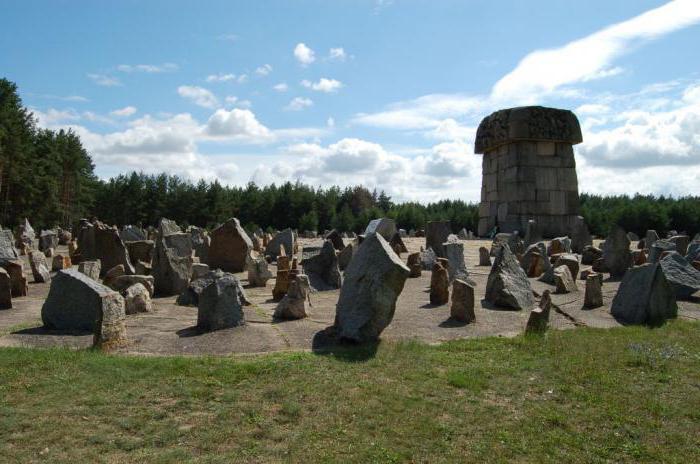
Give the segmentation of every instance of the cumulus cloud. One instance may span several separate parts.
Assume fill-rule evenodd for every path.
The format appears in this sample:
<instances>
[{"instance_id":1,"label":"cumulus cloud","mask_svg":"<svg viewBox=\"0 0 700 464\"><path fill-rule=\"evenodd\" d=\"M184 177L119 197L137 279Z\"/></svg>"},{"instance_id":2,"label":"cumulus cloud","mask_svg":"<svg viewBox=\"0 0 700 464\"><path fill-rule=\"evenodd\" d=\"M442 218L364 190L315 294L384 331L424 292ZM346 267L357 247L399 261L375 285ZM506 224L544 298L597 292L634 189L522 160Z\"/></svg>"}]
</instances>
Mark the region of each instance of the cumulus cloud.
<instances>
[{"instance_id":1,"label":"cumulus cloud","mask_svg":"<svg viewBox=\"0 0 700 464\"><path fill-rule=\"evenodd\" d=\"M311 99L303 97L294 97L288 104L284 109L288 111L300 111L313 105L313 101Z\"/></svg>"},{"instance_id":2,"label":"cumulus cloud","mask_svg":"<svg viewBox=\"0 0 700 464\"><path fill-rule=\"evenodd\" d=\"M178 87L177 91L180 96L190 101L199 106L207 108L216 108L219 104L218 100L212 92L204 88L196 86L188 86L185 85Z\"/></svg>"},{"instance_id":3,"label":"cumulus cloud","mask_svg":"<svg viewBox=\"0 0 700 464\"><path fill-rule=\"evenodd\" d=\"M306 88L316 91L327 93L337 92L344 85L339 81L334 79L322 78L317 82L312 82L308 80L302 80L301 85Z\"/></svg>"},{"instance_id":4,"label":"cumulus cloud","mask_svg":"<svg viewBox=\"0 0 700 464\"><path fill-rule=\"evenodd\" d=\"M288 86L286 83L282 82L283 83L279 83L274 86L273 87L274 90L278 92L285 92L288 90Z\"/></svg>"},{"instance_id":5,"label":"cumulus cloud","mask_svg":"<svg viewBox=\"0 0 700 464\"><path fill-rule=\"evenodd\" d=\"M345 52L344 48L340 47L335 47L337 48L330 48L328 58L332 61L345 61L347 58L346 52Z\"/></svg>"},{"instance_id":6,"label":"cumulus cloud","mask_svg":"<svg viewBox=\"0 0 700 464\"><path fill-rule=\"evenodd\" d=\"M269 141L272 137L271 131L258 121L256 117L251 110L235 108L229 111L222 109L218 110L208 119L205 130L206 134L216 138L225 138L231 140L239 140L256 143Z\"/></svg>"},{"instance_id":7,"label":"cumulus cloud","mask_svg":"<svg viewBox=\"0 0 700 464\"><path fill-rule=\"evenodd\" d=\"M273 67L269 64L265 64L255 69L255 73L260 76L265 76L269 75L272 71Z\"/></svg>"},{"instance_id":8,"label":"cumulus cloud","mask_svg":"<svg viewBox=\"0 0 700 464\"><path fill-rule=\"evenodd\" d=\"M137 112L137 108L133 106L126 106L126 107L119 109L114 110L109 113L113 116L120 117L127 117L131 116Z\"/></svg>"},{"instance_id":9,"label":"cumulus cloud","mask_svg":"<svg viewBox=\"0 0 700 464\"><path fill-rule=\"evenodd\" d=\"M581 39L576 40L558 48L534 51L523 58L515 69L499 80L492 89L492 98L501 101L536 101L540 95L555 91L562 86L610 76L620 73L622 68L610 66L614 59L630 51L641 42L655 39L672 32L700 22L700 10L696 0L675 0L630 19L605 28Z\"/></svg>"},{"instance_id":10,"label":"cumulus cloud","mask_svg":"<svg viewBox=\"0 0 700 464\"><path fill-rule=\"evenodd\" d=\"M122 84L118 78L104 74L94 73L90 73L86 76L93 81L96 85L110 87L117 86L121 86Z\"/></svg>"},{"instance_id":11,"label":"cumulus cloud","mask_svg":"<svg viewBox=\"0 0 700 464\"><path fill-rule=\"evenodd\" d=\"M311 64L316 60L314 51L303 43L298 43L295 47L293 53L296 60L303 66L307 66Z\"/></svg>"},{"instance_id":12,"label":"cumulus cloud","mask_svg":"<svg viewBox=\"0 0 700 464\"><path fill-rule=\"evenodd\" d=\"M177 64L173 63L164 63L159 65L147 64L136 64L138 65L122 64L117 66L117 70L127 73L139 72L150 73L155 73L170 72L175 71L179 68Z\"/></svg>"}]
</instances>

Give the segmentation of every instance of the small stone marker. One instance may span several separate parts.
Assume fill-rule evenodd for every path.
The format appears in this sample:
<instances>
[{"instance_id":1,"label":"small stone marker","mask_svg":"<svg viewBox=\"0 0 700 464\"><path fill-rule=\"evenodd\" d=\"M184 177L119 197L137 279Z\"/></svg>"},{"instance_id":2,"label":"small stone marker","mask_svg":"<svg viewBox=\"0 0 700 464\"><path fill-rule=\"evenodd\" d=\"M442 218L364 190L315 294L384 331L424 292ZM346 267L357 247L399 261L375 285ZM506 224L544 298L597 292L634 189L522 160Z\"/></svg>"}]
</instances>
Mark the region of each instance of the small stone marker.
<instances>
[{"instance_id":1,"label":"small stone marker","mask_svg":"<svg viewBox=\"0 0 700 464\"><path fill-rule=\"evenodd\" d=\"M53 257L52 264L52 271L57 271L70 268L72 264L69 256L65 256L61 254L57 254Z\"/></svg>"},{"instance_id":2,"label":"small stone marker","mask_svg":"<svg viewBox=\"0 0 700 464\"><path fill-rule=\"evenodd\" d=\"M275 284L272 291L273 301L279 301L286 295L289 285L289 270L278 270L276 275Z\"/></svg>"},{"instance_id":3,"label":"small stone marker","mask_svg":"<svg viewBox=\"0 0 700 464\"><path fill-rule=\"evenodd\" d=\"M11 290L12 297L20 297L27 296L28 292L28 285L27 280L24 275L23 261L20 259L0 259L0 267L4 268L10 276L12 287L12 292Z\"/></svg>"},{"instance_id":4,"label":"small stone marker","mask_svg":"<svg viewBox=\"0 0 700 464\"><path fill-rule=\"evenodd\" d=\"M147 313L153 310L152 306L151 295L148 289L142 283L136 283L125 290L123 294L125 302L125 313L128 314Z\"/></svg>"},{"instance_id":5,"label":"small stone marker","mask_svg":"<svg viewBox=\"0 0 700 464\"><path fill-rule=\"evenodd\" d=\"M31 271L34 279L34 282L39 283L47 283L51 281L50 271L47 263L46 258L43 253L35 250L31 250L29 254L29 259Z\"/></svg>"},{"instance_id":6,"label":"small stone marker","mask_svg":"<svg viewBox=\"0 0 700 464\"><path fill-rule=\"evenodd\" d=\"M449 299L449 278L447 269L439 262L437 260L433 267L430 285L430 303L434 305L442 305L448 303Z\"/></svg>"},{"instance_id":7,"label":"small stone marker","mask_svg":"<svg viewBox=\"0 0 700 464\"><path fill-rule=\"evenodd\" d=\"M78 266L78 271L84 274L97 282L99 279L101 268L101 260L94 260L92 261L81 261Z\"/></svg>"},{"instance_id":8,"label":"small stone marker","mask_svg":"<svg viewBox=\"0 0 700 464\"><path fill-rule=\"evenodd\" d=\"M410 270L408 278L413 278L420 277L422 273L422 265L420 259L420 255L419 251L408 255L407 262L407 266Z\"/></svg>"},{"instance_id":9,"label":"small stone marker","mask_svg":"<svg viewBox=\"0 0 700 464\"><path fill-rule=\"evenodd\" d=\"M479 248L479 266L491 266L490 253L489 249L483 246Z\"/></svg>"},{"instance_id":10,"label":"small stone marker","mask_svg":"<svg viewBox=\"0 0 700 464\"><path fill-rule=\"evenodd\" d=\"M12 309L12 285L11 281L10 276L4 268L0 268L0 309Z\"/></svg>"},{"instance_id":11,"label":"small stone marker","mask_svg":"<svg viewBox=\"0 0 700 464\"><path fill-rule=\"evenodd\" d=\"M225 273L205 287L199 296L198 307L197 327L201 330L206 331L211 331L245 325L244 313L242 309L243 303L240 298L238 289L239 284L236 278L233 274Z\"/></svg>"},{"instance_id":12,"label":"small stone marker","mask_svg":"<svg viewBox=\"0 0 700 464\"><path fill-rule=\"evenodd\" d=\"M552 303L549 290L545 290L540 299L538 306L531 311L526 326L525 333L542 333L547 332Z\"/></svg>"},{"instance_id":13,"label":"small stone marker","mask_svg":"<svg viewBox=\"0 0 700 464\"><path fill-rule=\"evenodd\" d=\"M308 316L306 304L309 299L310 287L308 276L301 274L295 277L289 284L287 293L278 304L272 317L280 319L300 319Z\"/></svg>"},{"instance_id":14,"label":"small stone marker","mask_svg":"<svg viewBox=\"0 0 700 464\"><path fill-rule=\"evenodd\" d=\"M474 309L474 286L467 282L456 278L453 282L451 307L450 308L450 317L461 322L471 323L476 321Z\"/></svg>"},{"instance_id":15,"label":"small stone marker","mask_svg":"<svg viewBox=\"0 0 700 464\"><path fill-rule=\"evenodd\" d=\"M589 273L586 277L584 303L584 307L592 309L603 306L603 297L602 293L603 279L603 275L596 273Z\"/></svg>"},{"instance_id":16,"label":"small stone marker","mask_svg":"<svg viewBox=\"0 0 700 464\"><path fill-rule=\"evenodd\" d=\"M262 257L250 257L248 261L248 281L250 286L255 287L266 287L267 281L273 277L271 271L269 270L267 261Z\"/></svg>"},{"instance_id":17,"label":"small stone marker","mask_svg":"<svg viewBox=\"0 0 700 464\"><path fill-rule=\"evenodd\" d=\"M578 290L576 283L570 272L569 268L565 265L561 265L554 268L554 278L556 289L556 293L563 294L573 292Z\"/></svg>"}]
</instances>

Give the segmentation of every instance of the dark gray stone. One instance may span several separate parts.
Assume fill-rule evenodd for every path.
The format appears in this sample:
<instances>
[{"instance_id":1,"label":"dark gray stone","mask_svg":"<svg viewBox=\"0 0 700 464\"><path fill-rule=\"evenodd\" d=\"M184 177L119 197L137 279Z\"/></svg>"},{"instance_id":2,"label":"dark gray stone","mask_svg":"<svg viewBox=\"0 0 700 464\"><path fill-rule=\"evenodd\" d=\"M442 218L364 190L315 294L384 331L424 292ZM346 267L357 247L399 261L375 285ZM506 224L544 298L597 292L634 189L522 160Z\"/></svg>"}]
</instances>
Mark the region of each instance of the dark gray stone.
<instances>
[{"instance_id":1,"label":"dark gray stone","mask_svg":"<svg viewBox=\"0 0 700 464\"><path fill-rule=\"evenodd\" d=\"M30 251L29 258L30 266L33 277L35 282L40 283L47 283L51 281L51 278L49 266L43 253L36 251Z\"/></svg>"},{"instance_id":2,"label":"dark gray stone","mask_svg":"<svg viewBox=\"0 0 700 464\"><path fill-rule=\"evenodd\" d=\"M694 268L690 262L677 252L671 252L659 261L666 278L671 285L677 299L688 299L696 292L700 290L700 271Z\"/></svg>"},{"instance_id":3,"label":"dark gray stone","mask_svg":"<svg viewBox=\"0 0 700 464\"><path fill-rule=\"evenodd\" d=\"M676 244L668 240L658 239L653 244L649 250L647 261L651 263L657 263L661 259L661 255L666 251L676 251Z\"/></svg>"},{"instance_id":4,"label":"dark gray stone","mask_svg":"<svg viewBox=\"0 0 700 464\"><path fill-rule=\"evenodd\" d=\"M312 288L318 291L337 289L341 287L342 281L335 249L331 241L326 240L318 254L304 259L301 262L305 274L309 277L310 283Z\"/></svg>"},{"instance_id":5,"label":"dark gray stone","mask_svg":"<svg viewBox=\"0 0 700 464\"><path fill-rule=\"evenodd\" d=\"M467 271L464 256L464 246L462 242L447 242L442 245L448 262L448 269L449 281L452 282L456 279L467 281L471 281L469 274Z\"/></svg>"},{"instance_id":6,"label":"dark gray stone","mask_svg":"<svg viewBox=\"0 0 700 464\"><path fill-rule=\"evenodd\" d=\"M7 259L11 260L18 259L20 255L18 251L15 247L15 240L11 230L5 229L0 230L0 259Z\"/></svg>"},{"instance_id":7,"label":"dark gray stone","mask_svg":"<svg viewBox=\"0 0 700 464\"><path fill-rule=\"evenodd\" d=\"M212 231L211 238L211 244L208 251L208 263L211 268L218 268L226 272L243 272L246 268L246 258L253 249L253 245L251 239L241 226L238 218L231 218L223 224Z\"/></svg>"},{"instance_id":8,"label":"dark gray stone","mask_svg":"<svg viewBox=\"0 0 700 464\"><path fill-rule=\"evenodd\" d=\"M530 334L535 333L543 333L547 331L548 327L550 314L552 305L550 291L546 289L543 293L539 303L530 313L526 326L525 332Z\"/></svg>"},{"instance_id":9,"label":"dark gray stone","mask_svg":"<svg viewBox=\"0 0 700 464\"><path fill-rule=\"evenodd\" d=\"M39 241L39 248L42 252L50 248L56 249L59 244L59 238L57 233L53 230L42 230L40 234Z\"/></svg>"},{"instance_id":10,"label":"dark gray stone","mask_svg":"<svg viewBox=\"0 0 700 464\"><path fill-rule=\"evenodd\" d=\"M592 246L592 238L584 219L582 216L577 216L570 234L571 238L571 251L575 253L581 254L586 246Z\"/></svg>"},{"instance_id":11,"label":"dark gray stone","mask_svg":"<svg viewBox=\"0 0 700 464\"><path fill-rule=\"evenodd\" d=\"M446 257L443 245L447 241L450 234L450 221L429 221L426 225L425 233L426 241L426 249L432 249L437 257Z\"/></svg>"},{"instance_id":12,"label":"dark gray stone","mask_svg":"<svg viewBox=\"0 0 700 464\"><path fill-rule=\"evenodd\" d=\"M197 328L204 331L211 331L245 325L243 309L243 301L241 301L239 289L241 285L233 274L223 273L224 274L216 278L205 287L202 290L198 300L198 306Z\"/></svg>"},{"instance_id":13,"label":"dark gray stone","mask_svg":"<svg viewBox=\"0 0 700 464\"><path fill-rule=\"evenodd\" d=\"M496 306L511 308L518 310L523 309L531 309L534 305L534 299L530 283L524 271L507 245L502 245L488 276L485 299Z\"/></svg>"},{"instance_id":14,"label":"dark gray stone","mask_svg":"<svg viewBox=\"0 0 700 464\"><path fill-rule=\"evenodd\" d=\"M667 319L676 317L678 309L673 289L665 276L659 263L649 263L644 265L632 268L627 271L612 302L611 313L617 320L627 324L640 324L659 325Z\"/></svg>"},{"instance_id":15,"label":"dark gray stone","mask_svg":"<svg viewBox=\"0 0 700 464\"><path fill-rule=\"evenodd\" d=\"M630 247L630 242L625 231L620 226L614 226L606 239L603 248L603 260L604 266L612 276L618 278L623 276L632 263L632 257Z\"/></svg>"},{"instance_id":16,"label":"dark gray stone","mask_svg":"<svg viewBox=\"0 0 700 464\"><path fill-rule=\"evenodd\" d=\"M147 235L145 231L141 228L137 226L131 225L126 225L120 230L119 235L123 242L130 242L147 240Z\"/></svg>"},{"instance_id":17,"label":"dark gray stone","mask_svg":"<svg viewBox=\"0 0 700 464\"><path fill-rule=\"evenodd\" d=\"M366 236L372 233L377 233L381 235L385 240L389 241L397 231L394 219L386 218L379 218L371 221L365 229L364 234Z\"/></svg>"},{"instance_id":18,"label":"dark gray stone","mask_svg":"<svg viewBox=\"0 0 700 464\"><path fill-rule=\"evenodd\" d=\"M135 271L130 259L127 249L119 235L118 230L98 222L94 226L93 230L94 238L94 246L95 254L94 258L82 257L80 259L99 259L102 264L102 270L106 271L118 265L123 265L126 273L132 275Z\"/></svg>"},{"instance_id":19,"label":"dark gray stone","mask_svg":"<svg viewBox=\"0 0 700 464\"><path fill-rule=\"evenodd\" d=\"M276 234L268 244L265 251L265 254L271 256L274 261L280 254L281 247L283 246L287 256L291 256L295 253L296 243L296 234L290 229L288 228Z\"/></svg>"}]
</instances>

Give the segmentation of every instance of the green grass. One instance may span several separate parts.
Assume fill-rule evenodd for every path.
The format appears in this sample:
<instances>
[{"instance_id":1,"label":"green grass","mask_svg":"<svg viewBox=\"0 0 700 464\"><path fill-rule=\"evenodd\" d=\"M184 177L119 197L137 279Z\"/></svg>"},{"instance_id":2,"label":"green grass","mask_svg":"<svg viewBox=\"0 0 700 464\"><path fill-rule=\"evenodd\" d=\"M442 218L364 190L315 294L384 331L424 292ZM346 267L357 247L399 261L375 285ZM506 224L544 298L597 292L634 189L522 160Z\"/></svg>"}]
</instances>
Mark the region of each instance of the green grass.
<instances>
[{"instance_id":1,"label":"green grass","mask_svg":"<svg viewBox=\"0 0 700 464\"><path fill-rule=\"evenodd\" d=\"M100 462L115 463L138 462L498 462L698 462L700 455L700 324L676 321L661 328L582 329L551 332L544 337L495 338L457 341L434 347L416 343L381 343L378 347L346 348L328 354L292 353L240 358L122 357L87 351L0 349L0 462Z\"/></svg>"}]
</instances>

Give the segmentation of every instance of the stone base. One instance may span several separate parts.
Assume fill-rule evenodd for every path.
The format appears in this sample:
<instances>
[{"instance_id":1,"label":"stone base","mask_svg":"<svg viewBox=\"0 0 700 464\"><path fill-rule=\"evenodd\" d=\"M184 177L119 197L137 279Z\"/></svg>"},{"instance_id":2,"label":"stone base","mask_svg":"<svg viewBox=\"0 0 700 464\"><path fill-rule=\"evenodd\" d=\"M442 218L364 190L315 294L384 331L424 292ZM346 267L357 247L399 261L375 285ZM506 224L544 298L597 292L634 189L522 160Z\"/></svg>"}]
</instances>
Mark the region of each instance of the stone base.
<instances>
[{"instance_id":1,"label":"stone base","mask_svg":"<svg viewBox=\"0 0 700 464\"><path fill-rule=\"evenodd\" d=\"M505 221L498 220L499 232L511 233L517 230L524 236L527 226L528 219L534 219L538 225L544 238L553 238L571 234L577 219L577 215L524 215L520 216L508 216ZM491 217L480 217L478 227L478 235L485 238L493 229L497 221L497 217L493 216Z\"/></svg>"}]
</instances>

